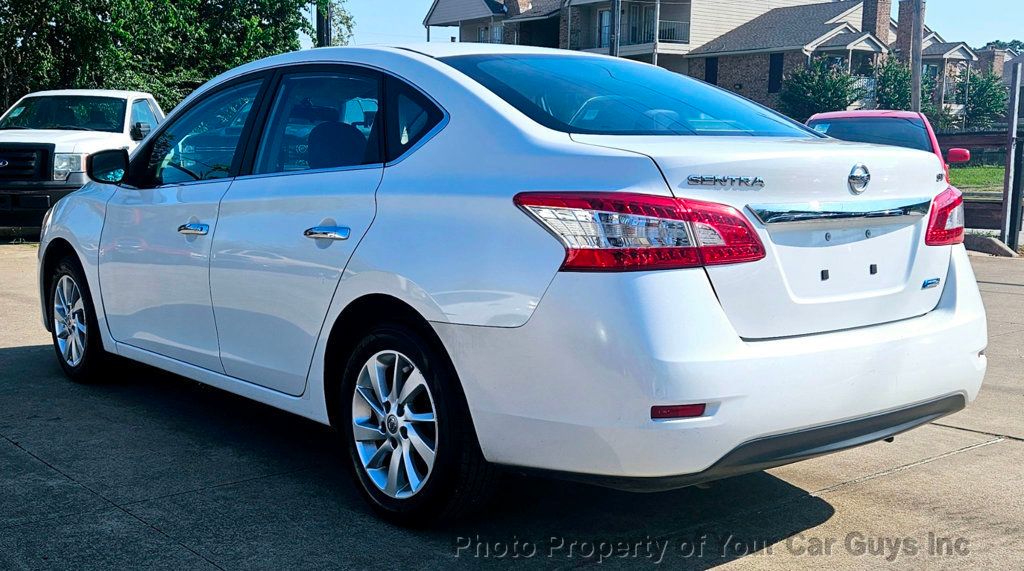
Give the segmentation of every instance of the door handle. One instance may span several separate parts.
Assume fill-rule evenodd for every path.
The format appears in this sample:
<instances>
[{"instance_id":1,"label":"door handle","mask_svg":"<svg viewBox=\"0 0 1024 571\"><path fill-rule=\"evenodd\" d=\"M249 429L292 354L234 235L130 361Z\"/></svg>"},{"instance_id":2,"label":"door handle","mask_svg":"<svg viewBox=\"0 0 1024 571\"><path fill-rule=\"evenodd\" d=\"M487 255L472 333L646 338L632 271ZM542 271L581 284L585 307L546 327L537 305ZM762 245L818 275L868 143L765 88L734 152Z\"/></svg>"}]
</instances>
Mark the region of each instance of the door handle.
<instances>
[{"instance_id":1,"label":"door handle","mask_svg":"<svg viewBox=\"0 0 1024 571\"><path fill-rule=\"evenodd\" d=\"M344 240L348 239L351 231L349 227L331 226L315 226L305 230L303 234L305 237L313 239Z\"/></svg>"},{"instance_id":2,"label":"door handle","mask_svg":"<svg viewBox=\"0 0 1024 571\"><path fill-rule=\"evenodd\" d=\"M198 223L188 223L178 226L177 232L184 235L207 235L209 230L209 225Z\"/></svg>"}]
</instances>

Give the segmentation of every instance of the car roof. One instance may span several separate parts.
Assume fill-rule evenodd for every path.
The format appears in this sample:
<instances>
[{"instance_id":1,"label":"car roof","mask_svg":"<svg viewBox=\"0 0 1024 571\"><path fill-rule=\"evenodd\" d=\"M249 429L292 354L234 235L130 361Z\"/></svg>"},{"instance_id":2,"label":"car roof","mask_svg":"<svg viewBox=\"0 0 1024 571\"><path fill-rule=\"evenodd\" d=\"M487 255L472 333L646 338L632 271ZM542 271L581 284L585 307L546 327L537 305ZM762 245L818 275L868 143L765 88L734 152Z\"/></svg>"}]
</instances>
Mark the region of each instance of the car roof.
<instances>
[{"instance_id":1,"label":"car roof","mask_svg":"<svg viewBox=\"0 0 1024 571\"><path fill-rule=\"evenodd\" d=\"M529 46L467 42L422 42L416 43L393 44L388 47L410 51L436 58L465 55L536 54L567 55L588 55L592 56L601 54L588 54L584 52Z\"/></svg>"},{"instance_id":2,"label":"car roof","mask_svg":"<svg viewBox=\"0 0 1024 571\"><path fill-rule=\"evenodd\" d=\"M250 72L277 66L295 64L337 61L350 61L358 58L360 54L379 53L404 54L411 57L424 56L431 58L466 55L511 54L540 54L583 57L609 57L598 54L557 49L503 44L432 42L413 43L380 44L353 46L314 48L278 54L242 65L226 72L210 81L216 83L220 80Z\"/></svg>"},{"instance_id":3,"label":"car roof","mask_svg":"<svg viewBox=\"0 0 1024 571\"><path fill-rule=\"evenodd\" d=\"M842 118L883 118L906 119L921 119L921 114L910 111L888 110L857 110L855 111L840 111L821 113L813 115L809 120L833 119Z\"/></svg>"},{"instance_id":4,"label":"car roof","mask_svg":"<svg viewBox=\"0 0 1024 571\"><path fill-rule=\"evenodd\" d=\"M144 98L151 97L149 93L135 91L119 90L85 89L69 89L65 90L51 90L35 92L27 94L27 96L56 96L60 95L69 96L83 96L106 97L127 99L134 98Z\"/></svg>"}]
</instances>

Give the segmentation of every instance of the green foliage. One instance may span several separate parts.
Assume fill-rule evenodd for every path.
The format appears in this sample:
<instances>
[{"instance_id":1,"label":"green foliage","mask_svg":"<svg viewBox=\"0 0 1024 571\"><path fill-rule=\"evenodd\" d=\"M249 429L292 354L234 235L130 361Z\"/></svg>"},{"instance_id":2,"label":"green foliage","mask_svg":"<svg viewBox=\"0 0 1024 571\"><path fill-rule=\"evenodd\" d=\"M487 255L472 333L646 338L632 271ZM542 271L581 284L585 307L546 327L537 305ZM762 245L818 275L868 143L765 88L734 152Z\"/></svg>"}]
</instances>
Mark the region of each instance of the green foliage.
<instances>
[{"instance_id":1,"label":"green foliage","mask_svg":"<svg viewBox=\"0 0 1024 571\"><path fill-rule=\"evenodd\" d=\"M780 95L780 106L783 112L802 123L815 113L844 110L864 96L864 91L856 86L856 79L844 69L839 67L830 68L825 62L819 61L791 73L784 81Z\"/></svg>"},{"instance_id":2,"label":"green foliage","mask_svg":"<svg viewBox=\"0 0 1024 571\"><path fill-rule=\"evenodd\" d=\"M4 109L25 93L44 89L85 88L133 89L152 92L167 111L198 86L232 67L273 54L300 49L299 33L313 34L312 24L305 11L309 0L0 0L0 104ZM344 0L316 0L321 6L333 1L340 42L349 39L352 20L344 8Z\"/></svg>"},{"instance_id":3,"label":"green foliage","mask_svg":"<svg viewBox=\"0 0 1024 571\"><path fill-rule=\"evenodd\" d=\"M876 81L876 101L878 109L905 110L911 110L911 68L894 57L888 57L876 64L873 69Z\"/></svg>"},{"instance_id":4,"label":"green foliage","mask_svg":"<svg viewBox=\"0 0 1024 571\"><path fill-rule=\"evenodd\" d=\"M957 96L960 101L965 101L966 128L979 130L991 127L996 120L1005 115L1008 105L1009 91L1001 78L989 72L981 74L971 71L969 81L963 80L957 85L958 92Z\"/></svg>"},{"instance_id":5,"label":"green foliage","mask_svg":"<svg viewBox=\"0 0 1024 571\"><path fill-rule=\"evenodd\" d=\"M1018 40L1005 41L999 40L995 40L987 43L984 47L986 48L991 47L999 49L1013 49L1019 53L1024 51L1024 41Z\"/></svg>"}]
</instances>

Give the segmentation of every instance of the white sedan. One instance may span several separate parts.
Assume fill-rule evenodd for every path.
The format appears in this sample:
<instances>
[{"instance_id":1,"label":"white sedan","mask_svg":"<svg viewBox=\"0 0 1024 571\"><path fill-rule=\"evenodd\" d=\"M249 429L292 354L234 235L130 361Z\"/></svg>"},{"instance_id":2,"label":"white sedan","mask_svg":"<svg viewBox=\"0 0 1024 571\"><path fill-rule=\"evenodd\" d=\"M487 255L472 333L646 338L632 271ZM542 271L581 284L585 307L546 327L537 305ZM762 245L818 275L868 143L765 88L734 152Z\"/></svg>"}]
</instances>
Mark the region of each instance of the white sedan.
<instances>
[{"instance_id":1,"label":"white sedan","mask_svg":"<svg viewBox=\"0 0 1024 571\"><path fill-rule=\"evenodd\" d=\"M977 394L987 365L985 313L964 247L962 198L948 183L934 153L832 141L752 102L664 69L623 59L554 50L475 44L435 44L406 47L320 49L277 56L231 70L195 91L135 152L109 151L89 157L90 183L48 212L39 254L42 309L61 366L77 382L101 381L108 354L118 354L336 427L362 494L379 513L403 524L454 517L483 502L500 467L535 471L632 490L668 489L754 471L886 438L965 407Z\"/></svg>"}]
</instances>

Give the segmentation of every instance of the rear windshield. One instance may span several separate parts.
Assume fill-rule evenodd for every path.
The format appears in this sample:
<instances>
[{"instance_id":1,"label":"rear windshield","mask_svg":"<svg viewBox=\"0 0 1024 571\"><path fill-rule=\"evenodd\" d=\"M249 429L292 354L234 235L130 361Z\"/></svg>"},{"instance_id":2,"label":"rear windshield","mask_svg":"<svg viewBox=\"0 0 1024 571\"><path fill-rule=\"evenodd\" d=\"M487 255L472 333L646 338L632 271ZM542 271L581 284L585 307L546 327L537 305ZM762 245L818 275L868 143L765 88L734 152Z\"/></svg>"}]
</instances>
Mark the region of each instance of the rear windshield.
<instances>
[{"instance_id":1,"label":"rear windshield","mask_svg":"<svg viewBox=\"0 0 1024 571\"><path fill-rule=\"evenodd\" d=\"M930 137L922 120L905 118L844 118L812 120L808 124L811 128L820 133L835 138L848 141L897 146L930 152L933 152Z\"/></svg>"},{"instance_id":2,"label":"rear windshield","mask_svg":"<svg viewBox=\"0 0 1024 571\"><path fill-rule=\"evenodd\" d=\"M802 125L759 105L699 81L655 66L619 59L567 55L509 54L441 57L447 64L469 76L537 122L547 127L568 133L630 135L732 135L778 137L814 137Z\"/></svg>"}]
</instances>

